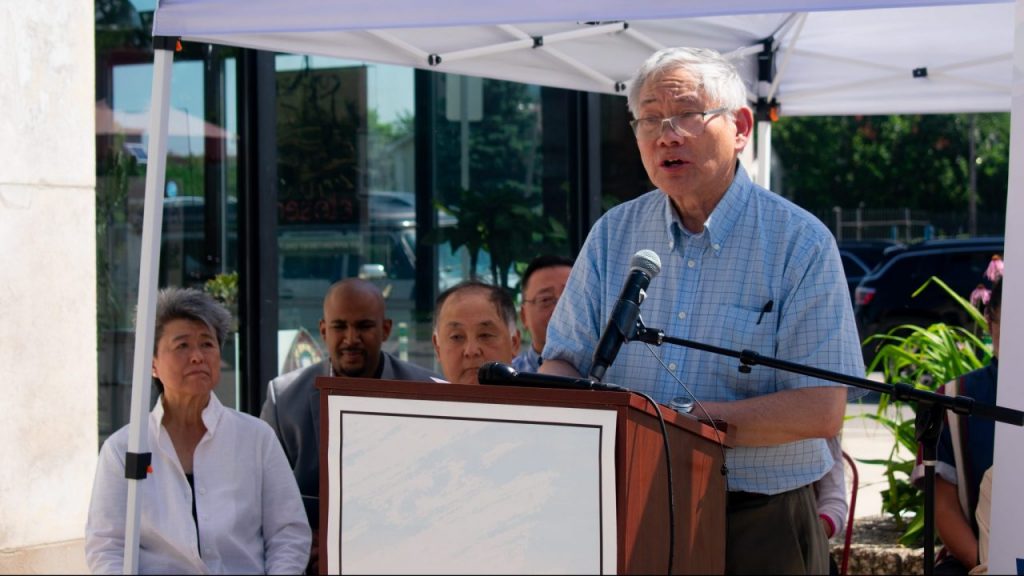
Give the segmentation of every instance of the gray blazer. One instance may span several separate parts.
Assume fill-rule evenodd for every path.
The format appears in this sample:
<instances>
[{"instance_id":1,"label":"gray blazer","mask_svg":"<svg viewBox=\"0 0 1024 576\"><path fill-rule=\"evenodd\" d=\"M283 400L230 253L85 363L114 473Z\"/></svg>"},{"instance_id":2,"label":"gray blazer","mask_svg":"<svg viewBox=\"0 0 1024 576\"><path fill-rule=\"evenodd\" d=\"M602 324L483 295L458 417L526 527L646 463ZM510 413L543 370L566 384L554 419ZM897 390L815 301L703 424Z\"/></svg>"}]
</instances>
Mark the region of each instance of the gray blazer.
<instances>
[{"instance_id":1,"label":"gray blazer","mask_svg":"<svg viewBox=\"0 0 1024 576\"><path fill-rule=\"evenodd\" d=\"M319 407L319 393L315 386L315 379L319 376L331 376L330 359L326 359L321 362L280 375L269 383L266 400L259 416L272 427L281 443L295 476L306 510L311 527L316 530L318 525L320 412ZM440 378L437 374L413 364L401 361L387 353L381 352L383 366L380 379L391 380L429 381L433 378Z\"/></svg>"}]
</instances>

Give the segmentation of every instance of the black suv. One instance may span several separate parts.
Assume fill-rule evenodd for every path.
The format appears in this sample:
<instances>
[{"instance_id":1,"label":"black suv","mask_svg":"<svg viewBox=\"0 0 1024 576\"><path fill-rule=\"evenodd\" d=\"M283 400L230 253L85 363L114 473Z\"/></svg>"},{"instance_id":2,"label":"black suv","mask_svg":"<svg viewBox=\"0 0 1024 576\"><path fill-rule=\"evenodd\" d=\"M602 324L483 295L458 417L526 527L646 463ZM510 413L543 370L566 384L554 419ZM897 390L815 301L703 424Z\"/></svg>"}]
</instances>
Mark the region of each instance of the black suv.
<instances>
[{"instance_id":1,"label":"black suv","mask_svg":"<svg viewBox=\"0 0 1024 576\"><path fill-rule=\"evenodd\" d=\"M966 300L979 283L990 284L983 276L994 254L1003 255L1004 237L983 238L948 240L932 240L887 250L885 259L862 280L855 290L855 315L860 336L862 340L872 335L887 332L894 327L904 324L927 326L937 321L973 329L973 319L938 285L930 286L914 298L912 294L932 276L938 277Z\"/></svg>"},{"instance_id":2,"label":"black suv","mask_svg":"<svg viewBox=\"0 0 1024 576\"><path fill-rule=\"evenodd\" d=\"M850 293L851 301L855 303L855 290L861 280L893 251L905 248L904 244L895 241L885 240L845 240L837 243Z\"/></svg>"}]
</instances>

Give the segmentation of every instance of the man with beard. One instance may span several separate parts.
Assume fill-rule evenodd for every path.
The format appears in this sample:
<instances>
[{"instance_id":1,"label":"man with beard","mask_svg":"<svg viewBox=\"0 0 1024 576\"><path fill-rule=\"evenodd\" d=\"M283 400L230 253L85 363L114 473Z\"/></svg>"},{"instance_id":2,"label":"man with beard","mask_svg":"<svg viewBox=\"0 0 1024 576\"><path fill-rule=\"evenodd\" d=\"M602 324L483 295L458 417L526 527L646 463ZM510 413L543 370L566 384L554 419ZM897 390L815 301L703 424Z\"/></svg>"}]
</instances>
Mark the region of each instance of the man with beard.
<instances>
[{"instance_id":1,"label":"man with beard","mask_svg":"<svg viewBox=\"0 0 1024 576\"><path fill-rule=\"evenodd\" d=\"M319 323L320 333L330 359L283 374L270 382L261 416L276 432L295 475L314 537L310 565L316 567L318 516L320 416L319 393L315 386L316 376L326 376L421 381L439 380L438 375L421 367L402 361L381 350L382 343L390 336L392 320L386 317L384 298L378 287L367 281L353 278L337 282L329 288L323 302L323 316Z\"/></svg>"}]
</instances>

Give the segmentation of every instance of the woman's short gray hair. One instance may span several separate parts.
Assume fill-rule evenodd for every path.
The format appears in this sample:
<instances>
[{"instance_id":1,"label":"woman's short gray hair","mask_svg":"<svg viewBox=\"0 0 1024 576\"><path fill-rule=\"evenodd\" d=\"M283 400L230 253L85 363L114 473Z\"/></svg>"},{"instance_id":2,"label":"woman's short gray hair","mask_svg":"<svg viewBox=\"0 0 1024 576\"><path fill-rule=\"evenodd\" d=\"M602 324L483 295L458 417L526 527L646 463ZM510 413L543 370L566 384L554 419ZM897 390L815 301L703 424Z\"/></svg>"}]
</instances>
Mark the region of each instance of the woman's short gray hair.
<instances>
[{"instance_id":1,"label":"woman's short gray hair","mask_svg":"<svg viewBox=\"0 0 1024 576\"><path fill-rule=\"evenodd\" d=\"M647 81L668 72L678 69L685 69L697 79L705 95L717 106L726 107L732 112L747 106L747 90L742 78L734 65L715 50L703 48L675 47L662 49L651 56L642 64L632 78L627 98L627 105L634 118L638 118L640 93Z\"/></svg>"},{"instance_id":2,"label":"woman's short gray hair","mask_svg":"<svg viewBox=\"0 0 1024 576\"><path fill-rule=\"evenodd\" d=\"M170 287L160 290L158 295L155 325L154 348L154 355L157 351L157 346L167 324L173 320L183 319L201 322L205 324L215 333L219 345L223 347L226 340L231 321L231 315L222 304L206 293L193 288Z\"/></svg>"}]
</instances>

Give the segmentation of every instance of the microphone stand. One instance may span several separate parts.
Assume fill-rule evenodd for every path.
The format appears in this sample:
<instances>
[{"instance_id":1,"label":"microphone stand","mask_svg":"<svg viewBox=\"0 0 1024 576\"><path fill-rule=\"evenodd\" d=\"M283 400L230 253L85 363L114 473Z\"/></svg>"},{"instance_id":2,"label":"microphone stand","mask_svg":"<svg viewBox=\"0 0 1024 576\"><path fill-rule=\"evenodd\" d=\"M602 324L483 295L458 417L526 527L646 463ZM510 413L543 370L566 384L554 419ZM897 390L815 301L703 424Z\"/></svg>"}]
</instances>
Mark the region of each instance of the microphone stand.
<instances>
[{"instance_id":1,"label":"microphone stand","mask_svg":"<svg viewBox=\"0 0 1024 576\"><path fill-rule=\"evenodd\" d=\"M776 369L809 376L889 394L893 399L914 402L917 406L915 422L915 436L922 448L924 471L924 573L930 575L934 569L934 502L935 468L937 457L937 445L943 425L943 415L947 409L959 414L978 416L996 421L1024 427L1024 411L975 402L973 398L962 396L953 397L919 389L904 383L889 385L862 378L856 377L764 356L751 350L736 351L680 338L666 336L662 330L649 328L637 317L635 335L632 339L658 346L667 343L740 359L739 371L745 374L751 372L751 366L760 364Z\"/></svg>"}]
</instances>

